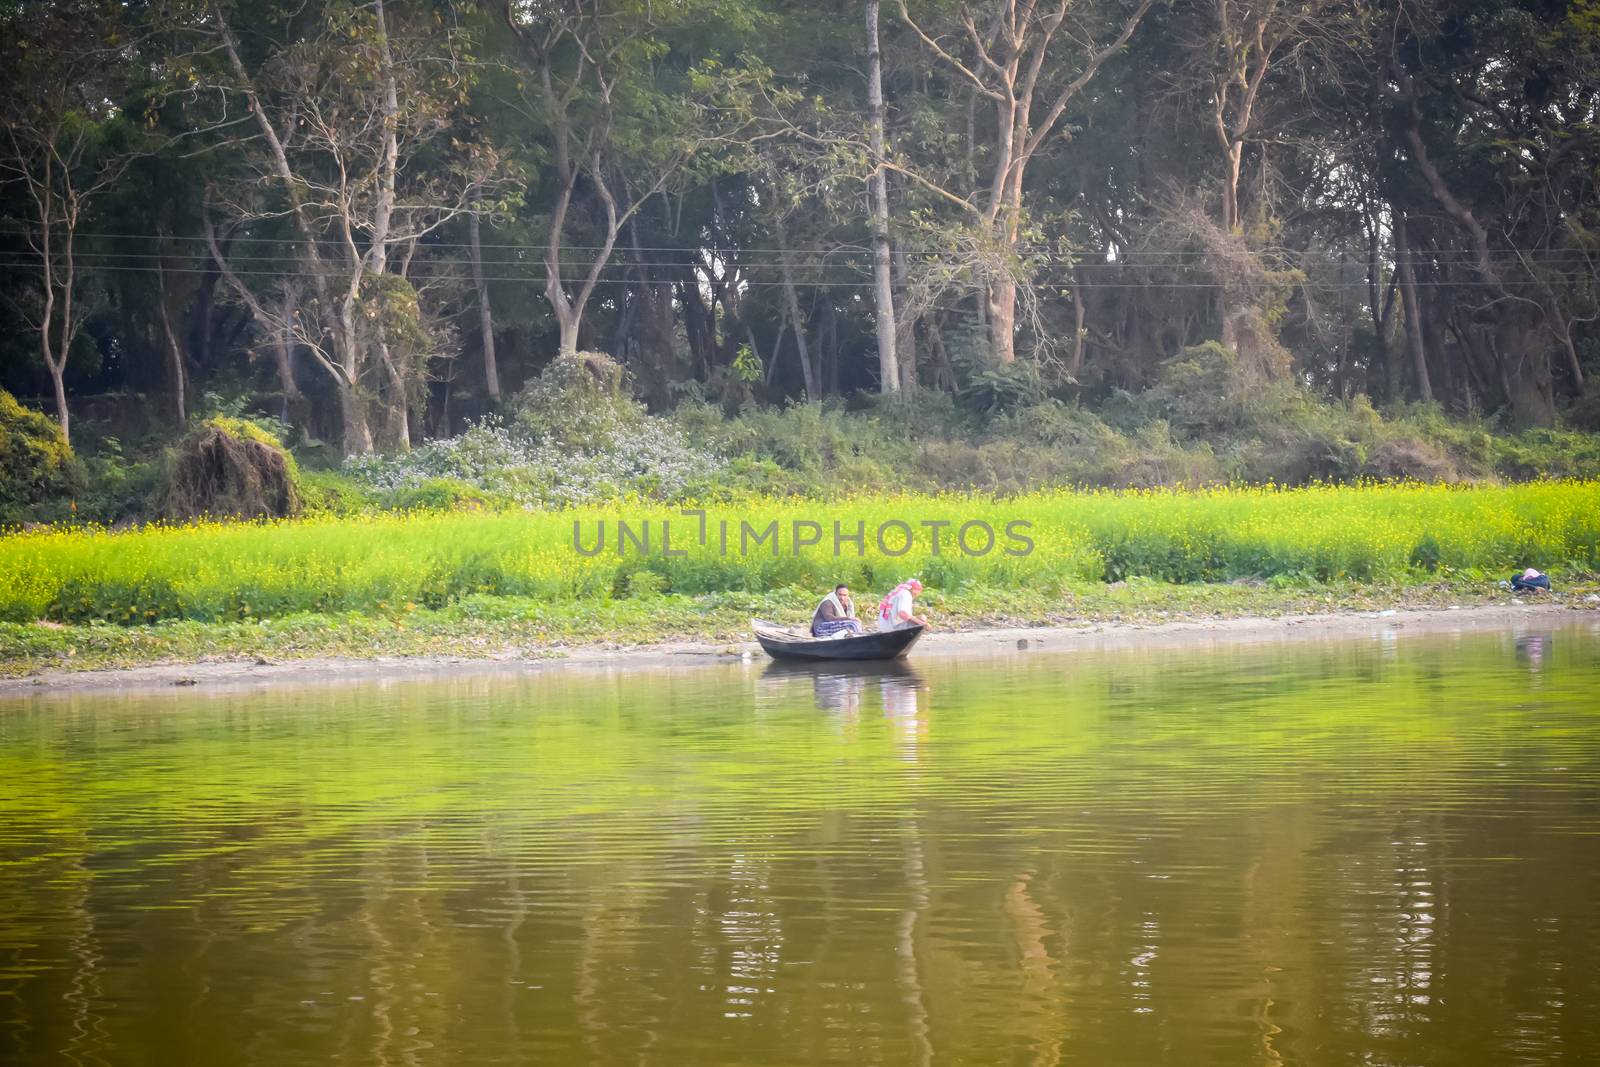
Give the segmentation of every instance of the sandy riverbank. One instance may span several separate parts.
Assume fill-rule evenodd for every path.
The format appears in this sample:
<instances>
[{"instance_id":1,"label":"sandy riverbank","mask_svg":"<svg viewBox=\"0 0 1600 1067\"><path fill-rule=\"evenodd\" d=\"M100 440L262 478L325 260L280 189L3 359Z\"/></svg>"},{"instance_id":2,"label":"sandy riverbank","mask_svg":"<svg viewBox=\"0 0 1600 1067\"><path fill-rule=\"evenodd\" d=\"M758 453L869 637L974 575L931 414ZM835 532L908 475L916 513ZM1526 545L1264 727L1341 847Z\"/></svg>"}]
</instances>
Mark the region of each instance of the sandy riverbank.
<instances>
[{"instance_id":1,"label":"sandy riverbank","mask_svg":"<svg viewBox=\"0 0 1600 1067\"><path fill-rule=\"evenodd\" d=\"M1079 626L978 628L930 633L915 649L914 659L1103 650L1136 647L1181 647L1283 640L1343 640L1377 636L1504 630L1516 632L1587 623L1600 632L1600 610L1555 603L1528 603L1518 605L1314 614L1144 623L1089 623ZM764 656L753 640L745 643L670 643L625 647L612 644L580 645L549 649L547 655L474 658L447 656L306 659L275 662L256 659L174 663L109 670L48 671L24 678L0 679L0 698L65 692L116 691L202 687L208 690L306 685L572 670L653 669L733 662Z\"/></svg>"}]
</instances>

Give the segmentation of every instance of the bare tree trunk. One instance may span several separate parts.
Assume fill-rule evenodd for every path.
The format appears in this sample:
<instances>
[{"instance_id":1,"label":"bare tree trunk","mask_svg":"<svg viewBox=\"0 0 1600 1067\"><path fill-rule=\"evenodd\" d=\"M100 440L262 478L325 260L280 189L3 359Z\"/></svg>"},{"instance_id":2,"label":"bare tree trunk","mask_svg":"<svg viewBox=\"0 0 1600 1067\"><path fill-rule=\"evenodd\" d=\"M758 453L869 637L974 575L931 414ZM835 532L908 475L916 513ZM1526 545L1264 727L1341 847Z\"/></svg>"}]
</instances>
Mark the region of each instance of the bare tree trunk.
<instances>
[{"instance_id":1,"label":"bare tree trunk","mask_svg":"<svg viewBox=\"0 0 1600 1067\"><path fill-rule=\"evenodd\" d=\"M273 348L280 388L284 395L286 411L289 401L299 399L301 394L295 377L294 358L294 341L293 325L298 312L296 291L292 284L285 283L283 294L282 315L283 328L274 331Z\"/></svg>"},{"instance_id":2,"label":"bare tree trunk","mask_svg":"<svg viewBox=\"0 0 1600 1067\"><path fill-rule=\"evenodd\" d=\"M63 321L59 359L56 354L51 333L58 283L54 276L54 264L51 258L52 229L47 212L41 211L42 225L42 251L44 300L42 314L39 322L41 353L50 374L55 395L58 421L63 440L70 446L70 420L64 385L64 370L70 356L71 341L70 298L73 279L69 270L63 292ZM66 237L69 249L72 236L70 229ZM70 257L66 264L71 267Z\"/></svg>"},{"instance_id":3,"label":"bare tree trunk","mask_svg":"<svg viewBox=\"0 0 1600 1067\"><path fill-rule=\"evenodd\" d=\"M1380 254L1380 236L1377 212L1369 204L1364 212L1364 221L1368 245L1367 268L1366 275L1370 315L1374 331L1375 344L1380 362L1387 364L1389 358L1387 330L1380 297L1380 290L1382 286L1382 268Z\"/></svg>"},{"instance_id":4,"label":"bare tree trunk","mask_svg":"<svg viewBox=\"0 0 1600 1067\"><path fill-rule=\"evenodd\" d=\"M640 243L636 218L628 221L627 228L635 281L623 303L623 314L619 316L618 334L626 340L617 345L615 354L620 360L626 356L649 371L638 380L652 408L659 409L670 404L672 382L677 361L674 349L675 315L672 283L651 279L650 262Z\"/></svg>"},{"instance_id":5,"label":"bare tree trunk","mask_svg":"<svg viewBox=\"0 0 1600 1067\"><path fill-rule=\"evenodd\" d=\"M712 311L707 308L700 289L698 272L691 268L679 286L679 299L682 309L685 335L692 364L703 382L707 380L715 362L715 336Z\"/></svg>"},{"instance_id":6,"label":"bare tree trunk","mask_svg":"<svg viewBox=\"0 0 1600 1067\"><path fill-rule=\"evenodd\" d=\"M558 353L564 355L570 355L578 352L579 319L577 315L567 312L557 312L558 330Z\"/></svg>"},{"instance_id":7,"label":"bare tree trunk","mask_svg":"<svg viewBox=\"0 0 1600 1067\"><path fill-rule=\"evenodd\" d=\"M376 335L373 342L386 378L386 393L384 407L384 433L386 446L406 452L410 446L409 386L399 366L394 360L383 326L380 322L376 328Z\"/></svg>"},{"instance_id":8,"label":"bare tree trunk","mask_svg":"<svg viewBox=\"0 0 1600 1067\"><path fill-rule=\"evenodd\" d=\"M889 210L886 175L882 162L877 162L869 182L871 203L876 330L881 392L885 394L897 393L901 385L897 353L889 229ZM871 148L876 162L885 159L884 108L878 27L880 0L867 0L865 5L868 52L868 85Z\"/></svg>"},{"instance_id":9,"label":"bare tree trunk","mask_svg":"<svg viewBox=\"0 0 1600 1067\"><path fill-rule=\"evenodd\" d=\"M64 361L60 364L49 360L48 365L53 387L58 418L58 422L63 440L70 442L70 426L69 413L64 385Z\"/></svg>"},{"instance_id":10,"label":"bare tree trunk","mask_svg":"<svg viewBox=\"0 0 1600 1067\"><path fill-rule=\"evenodd\" d=\"M1110 41L1089 48L1077 76L1053 93L1053 102L1040 98L1046 91L1041 76L1049 50L1073 5L1067 0L1040 11L1038 3L1006 0L998 4L988 33L979 29L965 5L960 6L967 39L974 47L978 62L970 66L913 20L906 0L898 0L901 20L939 60L996 105L996 140L990 162L992 173L987 193L959 194L917 177L912 170L900 170L920 186L968 212L973 220L1000 237L1009 251L1018 251L1022 222L1021 197L1027 167L1052 137L1068 106L1108 59L1123 48L1154 0L1142 0ZM1018 287L1015 276L987 283L980 302L980 316L987 320L994 359L1005 364L1014 361ZM869 32L878 5L869 3ZM875 144L877 166L887 165ZM1075 38L1072 47L1083 48L1085 41ZM877 80L869 77L869 92Z\"/></svg>"},{"instance_id":11,"label":"bare tree trunk","mask_svg":"<svg viewBox=\"0 0 1600 1067\"><path fill-rule=\"evenodd\" d=\"M186 373L181 349L171 324L168 305L166 278L162 261L158 254L156 261L156 270L158 278L157 308L171 367L176 416L180 426L186 422Z\"/></svg>"},{"instance_id":12,"label":"bare tree trunk","mask_svg":"<svg viewBox=\"0 0 1600 1067\"><path fill-rule=\"evenodd\" d=\"M1537 283L1543 295L1542 315L1551 334L1562 347L1566 360L1568 374L1572 380L1573 395L1580 396L1585 392L1585 378L1571 332L1571 323L1562 312L1553 287L1541 277Z\"/></svg>"},{"instance_id":13,"label":"bare tree trunk","mask_svg":"<svg viewBox=\"0 0 1600 1067\"><path fill-rule=\"evenodd\" d=\"M1582 395L1585 388L1585 380L1580 361L1572 338L1570 326L1564 324L1559 327L1557 334L1567 358L1568 370L1573 380L1575 393ZM1552 312L1552 317L1557 313Z\"/></svg>"},{"instance_id":14,"label":"bare tree trunk","mask_svg":"<svg viewBox=\"0 0 1600 1067\"><path fill-rule=\"evenodd\" d=\"M1075 378L1081 373L1084 361L1086 308L1083 290L1084 284L1081 271L1074 269L1074 282L1072 290L1074 306L1074 327L1068 373Z\"/></svg>"},{"instance_id":15,"label":"bare tree trunk","mask_svg":"<svg viewBox=\"0 0 1600 1067\"><path fill-rule=\"evenodd\" d=\"M41 354L51 377L55 397L57 418L62 438L70 444L70 421L64 385L64 371L67 360L67 353L63 352L59 360L55 357L51 332L55 299L55 291L50 274L48 228L45 235L45 279L43 309L39 324Z\"/></svg>"},{"instance_id":16,"label":"bare tree trunk","mask_svg":"<svg viewBox=\"0 0 1600 1067\"><path fill-rule=\"evenodd\" d=\"M302 187L290 165L284 145L260 100L241 60L231 28L220 5L212 4L210 10L219 30L227 59L249 102L249 111L254 115L257 126L270 149L275 171L289 198L293 218L304 246L304 254L313 267L312 276L319 296L325 305L330 302L326 279L322 270L322 259L303 200ZM223 262L220 250L213 246L213 256L221 266Z\"/></svg>"},{"instance_id":17,"label":"bare tree trunk","mask_svg":"<svg viewBox=\"0 0 1600 1067\"><path fill-rule=\"evenodd\" d=\"M822 349L821 360L825 372L823 378L827 392L834 395L839 394L839 353L837 315L832 299L825 299L823 303L823 319L819 343Z\"/></svg>"},{"instance_id":18,"label":"bare tree trunk","mask_svg":"<svg viewBox=\"0 0 1600 1067\"><path fill-rule=\"evenodd\" d=\"M1242 160L1242 142L1235 141L1226 146L1226 158L1227 168L1224 179L1223 200L1223 229L1225 233L1232 234L1238 232L1240 224L1239 213L1239 191Z\"/></svg>"},{"instance_id":19,"label":"bare tree trunk","mask_svg":"<svg viewBox=\"0 0 1600 1067\"><path fill-rule=\"evenodd\" d=\"M1016 359L1016 334L1019 287L1015 275L1009 273L990 285L988 291L988 316L992 353L998 362L1009 365ZM998 216L1008 248L1016 249L1020 240L1023 215L1023 190L1022 185L1024 160L1020 159L1005 178L1002 196L1004 207ZM1015 117L1005 121L1019 122ZM1025 116L1019 121L1027 123Z\"/></svg>"},{"instance_id":20,"label":"bare tree trunk","mask_svg":"<svg viewBox=\"0 0 1600 1067\"><path fill-rule=\"evenodd\" d=\"M1419 399L1425 403L1434 400L1427 363L1427 355L1422 333L1420 300L1416 288L1412 257L1414 253L1409 239L1404 211L1394 208L1397 273L1399 277L1407 337Z\"/></svg>"},{"instance_id":21,"label":"bare tree trunk","mask_svg":"<svg viewBox=\"0 0 1600 1067\"><path fill-rule=\"evenodd\" d=\"M1247 313L1247 309L1243 311L1235 307L1232 300L1225 294L1220 297L1220 342L1223 347L1230 349L1237 353L1239 342L1238 320L1242 313Z\"/></svg>"},{"instance_id":22,"label":"bare tree trunk","mask_svg":"<svg viewBox=\"0 0 1600 1067\"><path fill-rule=\"evenodd\" d=\"M779 245L779 258L783 281L783 290L787 315L795 336L802 373L806 399L812 402L821 400L817 373L812 364L805 328L805 321L801 314L788 246L786 230L781 217L775 220L774 233Z\"/></svg>"},{"instance_id":23,"label":"bare tree trunk","mask_svg":"<svg viewBox=\"0 0 1600 1067\"><path fill-rule=\"evenodd\" d=\"M502 397L497 365L492 311L489 292L484 276L480 239L480 216L476 209L468 214L470 252L473 281L477 293L482 353L487 395L492 402L498 403Z\"/></svg>"},{"instance_id":24,"label":"bare tree trunk","mask_svg":"<svg viewBox=\"0 0 1600 1067\"><path fill-rule=\"evenodd\" d=\"M341 383L338 390L343 425L342 436L342 448L346 456L371 453L373 449L373 440L370 430L364 400L353 385Z\"/></svg>"},{"instance_id":25,"label":"bare tree trunk","mask_svg":"<svg viewBox=\"0 0 1600 1067\"><path fill-rule=\"evenodd\" d=\"M904 390L914 390L918 384L917 350L916 337L917 318L909 312L909 302L906 295L909 282L909 270L906 251L901 247L894 247L893 253L894 282L899 295L896 319L896 357L900 372L901 385Z\"/></svg>"},{"instance_id":26,"label":"bare tree trunk","mask_svg":"<svg viewBox=\"0 0 1600 1067\"><path fill-rule=\"evenodd\" d=\"M999 363L1008 364L1014 362L1016 357L1015 342L1017 287L1016 281L1008 277L992 283L988 288L985 302L991 347L994 357Z\"/></svg>"},{"instance_id":27,"label":"bare tree trunk","mask_svg":"<svg viewBox=\"0 0 1600 1067\"><path fill-rule=\"evenodd\" d=\"M928 335L934 359L934 383L936 388L941 388L949 392L955 392L958 384L954 368L942 335L937 315L929 319Z\"/></svg>"},{"instance_id":28,"label":"bare tree trunk","mask_svg":"<svg viewBox=\"0 0 1600 1067\"><path fill-rule=\"evenodd\" d=\"M383 90L382 112L385 126L382 163L377 197L374 207L371 241L371 269L376 276L388 274L388 251L393 213L395 209L398 162L398 141L396 127L399 110L398 97L388 36L384 0L374 0ZM380 361L388 380L387 423L391 445L402 450L409 449L409 393L408 384L392 356L381 317L373 338ZM387 298L380 294L379 301Z\"/></svg>"},{"instance_id":29,"label":"bare tree trunk","mask_svg":"<svg viewBox=\"0 0 1600 1067\"><path fill-rule=\"evenodd\" d=\"M1550 426L1555 422L1554 385L1549 351L1538 335L1544 332L1536 326L1532 315L1525 312L1504 316L1490 335L1491 346L1497 359L1515 418L1521 425Z\"/></svg>"}]
</instances>

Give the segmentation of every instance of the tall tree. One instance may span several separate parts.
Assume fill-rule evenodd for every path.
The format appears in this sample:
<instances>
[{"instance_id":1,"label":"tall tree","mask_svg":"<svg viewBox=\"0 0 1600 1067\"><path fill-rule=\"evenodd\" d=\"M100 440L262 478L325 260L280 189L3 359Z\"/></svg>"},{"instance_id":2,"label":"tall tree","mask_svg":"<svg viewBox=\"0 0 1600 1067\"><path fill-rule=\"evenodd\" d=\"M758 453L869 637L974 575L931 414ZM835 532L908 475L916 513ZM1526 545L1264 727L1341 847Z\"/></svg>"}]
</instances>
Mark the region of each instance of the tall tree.
<instances>
[{"instance_id":1,"label":"tall tree","mask_svg":"<svg viewBox=\"0 0 1600 1067\"><path fill-rule=\"evenodd\" d=\"M869 178L876 333L879 361L880 390L886 394L898 393L901 383L897 351L897 333L889 229L890 215L886 169L882 161L886 159L884 102L882 80L882 59L879 41L879 0L867 0L865 6L867 45L867 78L869 109L869 142L874 163Z\"/></svg>"},{"instance_id":2,"label":"tall tree","mask_svg":"<svg viewBox=\"0 0 1600 1067\"><path fill-rule=\"evenodd\" d=\"M501 400L501 389L494 334L494 321L488 285L485 278L481 242L481 198L475 189L471 210L468 214L469 252L471 262L472 278L477 300L482 355L486 392L491 401L497 403Z\"/></svg>"},{"instance_id":3,"label":"tall tree","mask_svg":"<svg viewBox=\"0 0 1600 1067\"><path fill-rule=\"evenodd\" d=\"M693 154L694 140L688 131L693 107L689 98L662 99L651 62L668 48L663 37L668 20L693 21L703 15L698 5L604 4L594 0L500 0L504 20L516 39L527 78L522 81L526 115L542 124L549 162L545 201L549 214L543 254L544 292L558 324L560 352L576 352L583 319L626 225L647 202L674 181ZM582 210L589 209L589 232L599 244L580 250L569 236Z\"/></svg>"},{"instance_id":4,"label":"tall tree","mask_svg":"<svg viewBox=\"0 0 1600 1067\"><path fill-rule=\"evenodd\" d=\"M1026 219L1025 190L1029 167L1051 141L1069 106L1109 59L1126 45L1154 0L1139 0L1132 10L1111 19L1119 27L1108 37L1094 29L1096 9L1081 24L1069 25L1068 19L1078 5L1069 0L1041 7L1037 0L989 0L978 5L960 4L955 15L958 25L947 35L925 27L911 16L906 0L898 0L902 19L937 61L994 107L993 143L987 147L989 177L982 188L966 189L939 184L905 166L903 172L959 208L990 235L993 244L1014 258L1020 252ZM992 352L998 361L1007 364L1016 358L1018 283L1014 274L1002 273L986 284L985 307ZM1081 44L1099 37L1099 44Z\"/></svg>"},{"instance_id":5,"label":"tall tree","mask_svg":"<svg viewBox=\"0 0 1600 1067\"><path fill-rule=\"evenodd\" d=\"M0 87L0 181L20 185L27 211L21 219L34 285L18 301L24 318L37 335L38 351L51 379L61 436L70 441L70 417L64 373L87 319L96 308L101 290L82 260L82 235L98 203L112 192L141 150L139 134L126 122L121 108L130 85L130 63L134 57L118 6L87 0L18 3L0 17L0 64L6 72Z\"/></svg>"},{"instance_id":6,"label":"tall tree","mask_svg":"<svg viewBox=\"0 0 1600 1067\"><path fill-rule=\"evenodd\" d=\"M463 40L439 28L424 10L398 17L380 0L361 8L334 3L272 46L256 71L248 70L227 10L213 6L210 27L228 63L228 89L245 97L257 134L236 144L257 180L213 189L217 211L235 226L268 226L285 216L293 226L294 265L290 273L310 279L311 300L272 299L234 266L210 226L211 251L232 288L267 331L290 338L324 371L340 399L345 453L369 452L378 439L371 430L374 413L382 419L381 438L390 446L404 448L411 436L410 411L425 376L433 337L410 270L420 243L455 217L470 213L487 180L502 181L491 149L452 138L471 72ZM294 306L292 318L273 310Z\"/></svg>"}]
</instances>

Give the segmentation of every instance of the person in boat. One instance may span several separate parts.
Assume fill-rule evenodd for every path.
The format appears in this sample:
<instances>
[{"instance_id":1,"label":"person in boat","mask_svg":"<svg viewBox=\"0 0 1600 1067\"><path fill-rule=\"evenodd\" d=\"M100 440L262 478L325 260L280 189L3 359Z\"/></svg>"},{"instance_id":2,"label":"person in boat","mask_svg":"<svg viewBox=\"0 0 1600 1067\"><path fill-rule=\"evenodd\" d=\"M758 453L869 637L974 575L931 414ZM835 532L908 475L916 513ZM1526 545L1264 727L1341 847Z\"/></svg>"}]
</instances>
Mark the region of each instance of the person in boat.
<instances>
[{"instance_id":1,"label":"person in boat","mask_svg":"<svg viewBox=\"0 0 1600 1067\"><path fill-rule=\"evenodd\" d=\"M856 610L847 585L841 583L817 605L811 624L812 636L820 638L832 637L840 633L859 634L864 631L856 615Z\"/></svg>"},{"instance_id":2,"label":"person in boat","mask_svg":"<svg viewBox=\"0 0 1600 1067\"><path fill-rule=\"evenodd\" d=\"M918 626L927 627L927 620L915 614L914 598L923 591L923 585L916 577L898 584L880 603L878 625L879 631L893 631Z\"/></svg>"}]
</instances>

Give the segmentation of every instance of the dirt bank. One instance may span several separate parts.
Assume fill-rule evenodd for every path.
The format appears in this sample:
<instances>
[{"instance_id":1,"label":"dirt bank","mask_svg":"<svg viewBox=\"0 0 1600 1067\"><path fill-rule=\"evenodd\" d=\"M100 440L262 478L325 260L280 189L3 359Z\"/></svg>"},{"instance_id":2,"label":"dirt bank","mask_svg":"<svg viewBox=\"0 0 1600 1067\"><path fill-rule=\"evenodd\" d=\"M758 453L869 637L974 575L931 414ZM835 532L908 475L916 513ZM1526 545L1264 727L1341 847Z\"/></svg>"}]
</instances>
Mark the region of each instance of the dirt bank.
<instances>
[{"instance_id":1,"label":"dirt bank","mask_svg":"<svg viewBox=\"0 0 1600 1067\"><path fill-rule=\"evenodd\" d=\"M915 649L914 659L1104 650L1135 647L1177 647L1287 640L1340 640L1379 636L1544 628L1587 623L1600 632L1600 609L1547 603L1502 606L1355 612L1147 623L1087 623L1083 625L970 629L930 633ZM311 659L272 662L256 659L167 664L110 670L50 671L24 678L0 679L0 698L67 692L122 691L195 687L213 690L501 674L512 675L546 671L644 669L735 662L764 655L753 641L737 644L675 643L625 647L612 644L582 645L551 649L539 657L505 656L476 659L448 656Z\"/></svg>"}]
</instances>

